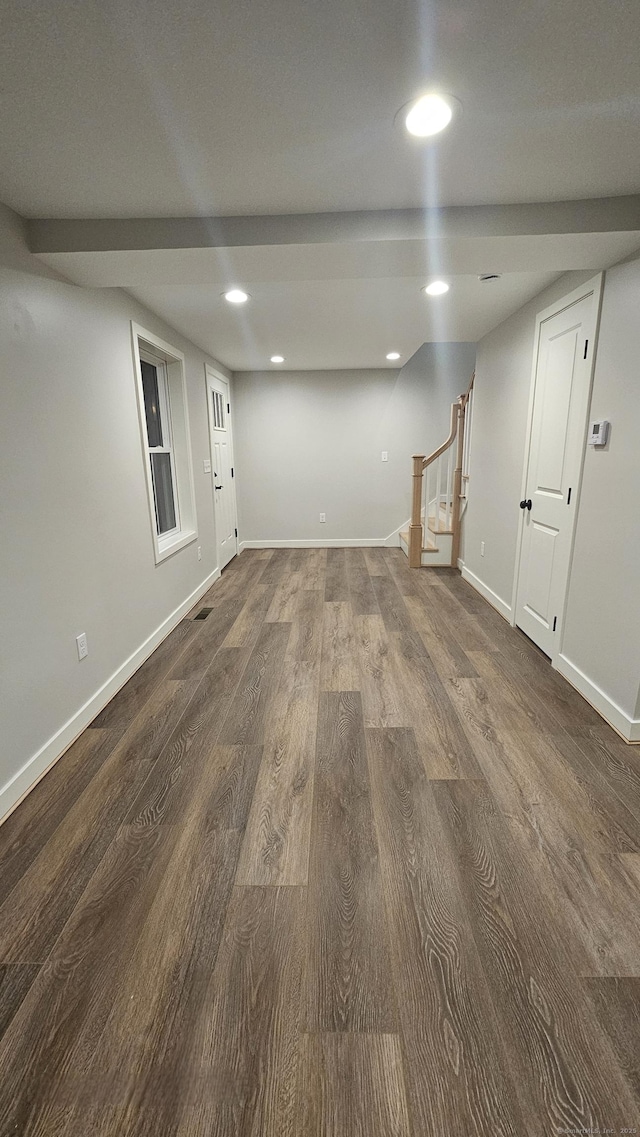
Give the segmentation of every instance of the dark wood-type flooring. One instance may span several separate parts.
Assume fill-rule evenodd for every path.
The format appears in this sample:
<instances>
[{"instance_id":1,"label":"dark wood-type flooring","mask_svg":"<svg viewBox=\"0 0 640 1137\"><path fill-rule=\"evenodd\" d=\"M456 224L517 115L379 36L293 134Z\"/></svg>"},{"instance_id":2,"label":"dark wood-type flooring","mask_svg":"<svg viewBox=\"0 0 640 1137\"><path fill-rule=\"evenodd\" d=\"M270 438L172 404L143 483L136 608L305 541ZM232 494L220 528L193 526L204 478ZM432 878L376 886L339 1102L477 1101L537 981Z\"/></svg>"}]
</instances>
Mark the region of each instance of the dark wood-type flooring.
<instances>
[{"instance_id":1,"label":"dark wood-type flooring","mask_svg":"<svg viewBox=\"0 0 640 1137\"><path fill-rule=\"evenodd\" d=\"M245 551L0 829L0 1137L538 1137L585 1130L624 1132L640 1128L640 749L626 746L520 633L512 629L453 570L411 570L399 549Z\"/></svg>"}]
</instances>

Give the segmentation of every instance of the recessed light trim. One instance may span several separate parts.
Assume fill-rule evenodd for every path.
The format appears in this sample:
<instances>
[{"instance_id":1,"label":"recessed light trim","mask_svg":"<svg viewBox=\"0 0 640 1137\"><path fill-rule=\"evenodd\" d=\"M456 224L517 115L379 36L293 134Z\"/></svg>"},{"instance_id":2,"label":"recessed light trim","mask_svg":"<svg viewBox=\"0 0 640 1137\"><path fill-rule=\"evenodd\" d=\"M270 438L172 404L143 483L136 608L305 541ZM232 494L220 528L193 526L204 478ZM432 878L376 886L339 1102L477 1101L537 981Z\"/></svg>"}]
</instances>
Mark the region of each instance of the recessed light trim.
<instances>
[{"instance_id":1,"label":"recessed light trim","mask_svg":"<svg viewBox=\"0 0 640 1137\"><path fill-rule=\"evenodd\" d=\"M239 288L233 288L224 292L223 296L226 301L232 304L243 304L249 299L249 295L243 290Z\"/></svg>"},{"instance_id":2,"label":"recessed light trim","mask_svg":"<svg viewBox=\"0 0 640 1137\"><path fill-rule=\"evenodd\" d=\"M393 351L386 354L386 359L390 361L397 361L400 357L400 353Z\"/></svg>"},{"instance_id":3,"label":"recessed light trim","mask_svg":"<svg viewBox=\"0 0 640 1137\"><path fill-rule=\"evenodd\" d=\"M279 355L273 355L270 359L270 363L278 364L283 363L285 360L283 356Z\"/></svg>"},{"instance_id":4,"label":"recessed light trim","mask_svg":"<svg viewBox=\"0 0 640 1137\"><path fill-rule=\"evenodd\" d=\"M430 137L443 131L450 123L454 114L455 104L453 98L432 92L419 97L409 104L404 115L404 123L407 131L413 136L419 138Z\"/></svg>"},{"instance_id":5,"label":"recessed light trim","mask_svg":"<svg viewBox=\"0 0 640 1137\"><path fill-rule=\"evenodd\" d=\"M430 296L439 296L444 294L449 291L450 285L444 281L440 280L437 280L424 287L423 291Z\"/></svg>"}]
</instances>

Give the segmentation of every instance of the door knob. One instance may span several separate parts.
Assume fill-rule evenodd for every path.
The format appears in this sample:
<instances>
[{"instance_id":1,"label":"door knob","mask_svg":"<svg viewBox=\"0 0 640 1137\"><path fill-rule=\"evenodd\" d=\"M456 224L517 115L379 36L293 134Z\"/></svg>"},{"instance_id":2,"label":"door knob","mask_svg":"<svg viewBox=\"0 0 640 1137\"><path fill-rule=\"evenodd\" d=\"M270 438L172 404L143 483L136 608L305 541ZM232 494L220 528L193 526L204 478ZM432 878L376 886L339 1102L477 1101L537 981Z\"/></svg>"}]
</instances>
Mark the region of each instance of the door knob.
<instances>
[{"instance_id":1,"label":"door knob","mask_svg":"<svg viewBox=\"0 0 640 1137\"><path fill-rule=\"evenodd\" d=\"M520 502L520 508L524 510L525 508L530 511L532 508L532 499L527 499Z\"/></svg>"},{"instance_id":2,"label":"door knob","mask_svg":"<svg viewBox=\"0 0 640 1137\"><path fill-rule=\"evenodd\" d=\"M223 488L223 486L221 485L215 485L214 483L214 489L218 490Z\"/></svg>"}]
</instances>

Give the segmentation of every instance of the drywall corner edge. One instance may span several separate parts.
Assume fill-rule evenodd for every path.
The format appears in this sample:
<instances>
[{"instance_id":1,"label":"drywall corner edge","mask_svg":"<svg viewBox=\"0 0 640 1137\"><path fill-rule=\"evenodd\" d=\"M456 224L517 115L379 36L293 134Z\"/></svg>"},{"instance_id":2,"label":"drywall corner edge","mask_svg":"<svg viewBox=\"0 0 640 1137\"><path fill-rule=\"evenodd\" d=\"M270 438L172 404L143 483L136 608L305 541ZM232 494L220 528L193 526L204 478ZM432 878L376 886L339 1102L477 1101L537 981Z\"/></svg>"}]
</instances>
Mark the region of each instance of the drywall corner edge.
<instances>
[{"instance_id":1,"label":"drywall corner edge","mask_svg":"<svg viewBox=\"0 0 640 1137\"><path fill-rule=\"evenodd\" d=\"M633 743L640 742L640 720L633 719L620 707L595 683L563 654L559 653L557 659L554 663L554 667L617 732L625 741Z\"/></svg>"},{"instance_id":2,"label":"drywall corner edge","mask_svg":"<svg viewBox=\"0 0 640 1137\"><path fill-rule=\"evenodd\" d=\"M110 677L99 689L17 772L0 790L0 826L26 796L45 775L100 712L167 636L185 615L221 576L220 568L216 568L155 630L140 646Z\"/></svg>"},{"instance_id":3,"label":"drywall corner edge","mask_svg":"<svg viewBox=\"0 0 640 1137\"><path fill-rule=\"evenodd\" d=\"M461 572L462 578L468 582L486 600L511 624L513 623L513 613L512 606L508 604L500 597L487 585L469 569L463 566Z\"/></svg>"}]
</instances>

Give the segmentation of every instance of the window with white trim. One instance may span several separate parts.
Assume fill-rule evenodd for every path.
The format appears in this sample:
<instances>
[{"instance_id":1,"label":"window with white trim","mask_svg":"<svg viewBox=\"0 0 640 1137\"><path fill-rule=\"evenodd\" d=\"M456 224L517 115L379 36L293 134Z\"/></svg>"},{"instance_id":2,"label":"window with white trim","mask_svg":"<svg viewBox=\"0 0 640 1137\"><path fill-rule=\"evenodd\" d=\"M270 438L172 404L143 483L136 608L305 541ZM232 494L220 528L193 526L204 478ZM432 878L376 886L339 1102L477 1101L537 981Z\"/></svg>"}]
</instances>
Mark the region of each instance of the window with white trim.
<instances>
[{"instance_id":1,"label":"window with white trim","mask_svg":"<svg viewBox=\"0 0 640 1137\"><path fill-rule=\"evenodd\" d=\"M156 563L196 539L192 466L189 437L183 355L158 338L132 324L139 410Z\"/></svg>"}]
</instances>

